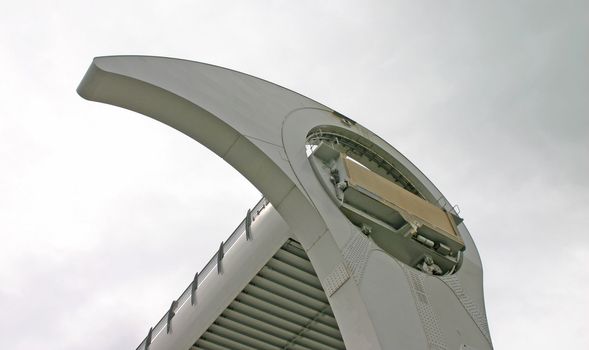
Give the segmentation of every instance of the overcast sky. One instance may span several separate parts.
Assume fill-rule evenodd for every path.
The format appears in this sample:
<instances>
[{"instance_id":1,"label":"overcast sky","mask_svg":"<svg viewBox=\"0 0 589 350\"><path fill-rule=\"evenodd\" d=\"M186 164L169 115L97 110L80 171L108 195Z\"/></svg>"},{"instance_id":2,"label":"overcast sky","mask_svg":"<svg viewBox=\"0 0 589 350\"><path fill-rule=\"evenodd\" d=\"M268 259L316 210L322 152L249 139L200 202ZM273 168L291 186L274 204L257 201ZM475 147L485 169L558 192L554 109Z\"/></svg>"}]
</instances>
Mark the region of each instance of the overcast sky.
<instances>
[{"instance_id":1,"label":"overcast sky","mask_svg":"<svg viewBox=\"0 0 589 350\"><path fill-rule=\"evenodd\" d=\"M0 20L0 349L134 349L186 286L260 197L259 192L232 168L202 146L177 131L139 114L81 99L74 91L94 56L118 54L145 54L177 57L229 67L281 84L327 105L373 130L412 160L460 210L483 258L487 312L495 349L589 349L589 1L581 1L176 1L104 1L13 1L2 5Z\"/></svg>"}]
</instances>

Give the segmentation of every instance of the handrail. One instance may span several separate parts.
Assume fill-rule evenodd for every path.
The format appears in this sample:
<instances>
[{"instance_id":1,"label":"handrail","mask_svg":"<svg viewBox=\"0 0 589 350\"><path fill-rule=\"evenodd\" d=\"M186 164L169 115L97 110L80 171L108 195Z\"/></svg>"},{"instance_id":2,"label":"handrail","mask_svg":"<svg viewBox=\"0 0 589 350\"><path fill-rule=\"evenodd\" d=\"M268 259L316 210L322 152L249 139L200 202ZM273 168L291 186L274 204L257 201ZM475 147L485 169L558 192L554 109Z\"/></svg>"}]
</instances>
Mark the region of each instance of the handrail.
<instances>
[{"instance_id":1,"label":"handrail","mask_svg":"<svg viewBox=\"0 0 589 350\"><path fill-rule=\"evenodd\" d=\"M231 247L235 244L240 236L245 233L247 216L229 236L226 241L222 243L225 252L229 251ZM199 275L197 286L201 284L215 268L217 264L217 253L215 253L198 275ZM167 318L168 312L166 312L153 328L152 333L152 343L167 326ZM178 305L176 313L191 299L192 281L183 292L176 300ZM269 203L269 202L266 198L262 197L250 212L251 212L251 221L253 221ZM146 349L145 344L147 337L145 337L136 349L137 350Z\"/></svg>"}]
</instances>

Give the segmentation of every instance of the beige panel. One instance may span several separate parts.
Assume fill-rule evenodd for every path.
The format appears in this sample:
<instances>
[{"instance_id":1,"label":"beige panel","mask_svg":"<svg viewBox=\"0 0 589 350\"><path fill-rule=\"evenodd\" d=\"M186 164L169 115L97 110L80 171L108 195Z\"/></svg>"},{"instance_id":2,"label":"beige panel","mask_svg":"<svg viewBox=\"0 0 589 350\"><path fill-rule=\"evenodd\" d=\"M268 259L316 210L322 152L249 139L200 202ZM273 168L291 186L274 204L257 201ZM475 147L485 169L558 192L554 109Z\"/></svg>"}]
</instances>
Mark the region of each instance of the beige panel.
<instances>
[{"instance_id":1,"label":"beige panel","mask_svg":"<svg viewBox=\"0 0 589 350\"><path fill-rule=\"evenodd\" d=\"M445 211L397 185L392 182L349 159L345 157L345 164L349 179L348 180L350 185L360 187L380 197L382 203L396 210L400 209L422 220L428 226L435 230L444 234L453 240L463 244L462 239L457 235L454 224L450 217Z\"/></svg>"}]
</instances>

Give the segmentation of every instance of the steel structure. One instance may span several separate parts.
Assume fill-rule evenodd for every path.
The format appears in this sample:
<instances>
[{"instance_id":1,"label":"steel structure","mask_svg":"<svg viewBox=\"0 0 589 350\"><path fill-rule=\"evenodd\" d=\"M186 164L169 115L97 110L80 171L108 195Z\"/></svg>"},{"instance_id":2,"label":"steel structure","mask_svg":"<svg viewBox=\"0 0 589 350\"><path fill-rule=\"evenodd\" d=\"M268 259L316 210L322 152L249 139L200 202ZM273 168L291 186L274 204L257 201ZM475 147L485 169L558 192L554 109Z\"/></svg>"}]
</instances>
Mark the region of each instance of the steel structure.
<instances>
[{"instance_id":1,"label":"steel structure","mask_svg":"<svg viewBox=\"0 0 589 350\"><path fill-rule=\"evenodd\" d=\"M136 56L95 57L77 91L83 98L119 106L144 114L173 127L206 146L234 167L261 191L265 197L249 211L241 224L220 247L206 267L195 275L191 283L139 345L138 350L179 349L308 349L491 349L492 345L485 315L481 262L473 240L458 214L436 187L406 158L382 139L356 122L317 102L272 83L238 72L205 64L169 58Z\"/></svg>"}]
</instances>

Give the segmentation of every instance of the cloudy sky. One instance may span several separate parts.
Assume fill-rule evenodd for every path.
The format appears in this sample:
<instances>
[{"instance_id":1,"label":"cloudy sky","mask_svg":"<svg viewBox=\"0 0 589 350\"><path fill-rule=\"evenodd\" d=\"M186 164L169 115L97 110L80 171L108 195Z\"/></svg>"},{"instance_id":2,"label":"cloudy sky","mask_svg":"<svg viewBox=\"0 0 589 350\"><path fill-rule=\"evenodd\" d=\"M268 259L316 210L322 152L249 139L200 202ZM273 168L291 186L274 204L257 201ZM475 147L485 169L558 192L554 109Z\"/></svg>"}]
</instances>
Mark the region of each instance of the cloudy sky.
<instances>
[{"instance_id":1,"label":"cloudy sky","mask_svg":"<svg viewBox=\"0 0 589 350\"><path fill-rule=\"evenodd\" d=\"M0 14L0 271L0 349L134 349L231 231L261 196L255 188L215 155L181 133L136 113L83 100L74 91L94 56L118 54L143 54L179 57L228 67L273 81L315 99L360 122L403 152L459 207L483 258L487 312L496 349L588 349L589 345L589 13L588 1L205 1L104 1L26 1L5 3Z\"/></svg>"}]
</instances>

